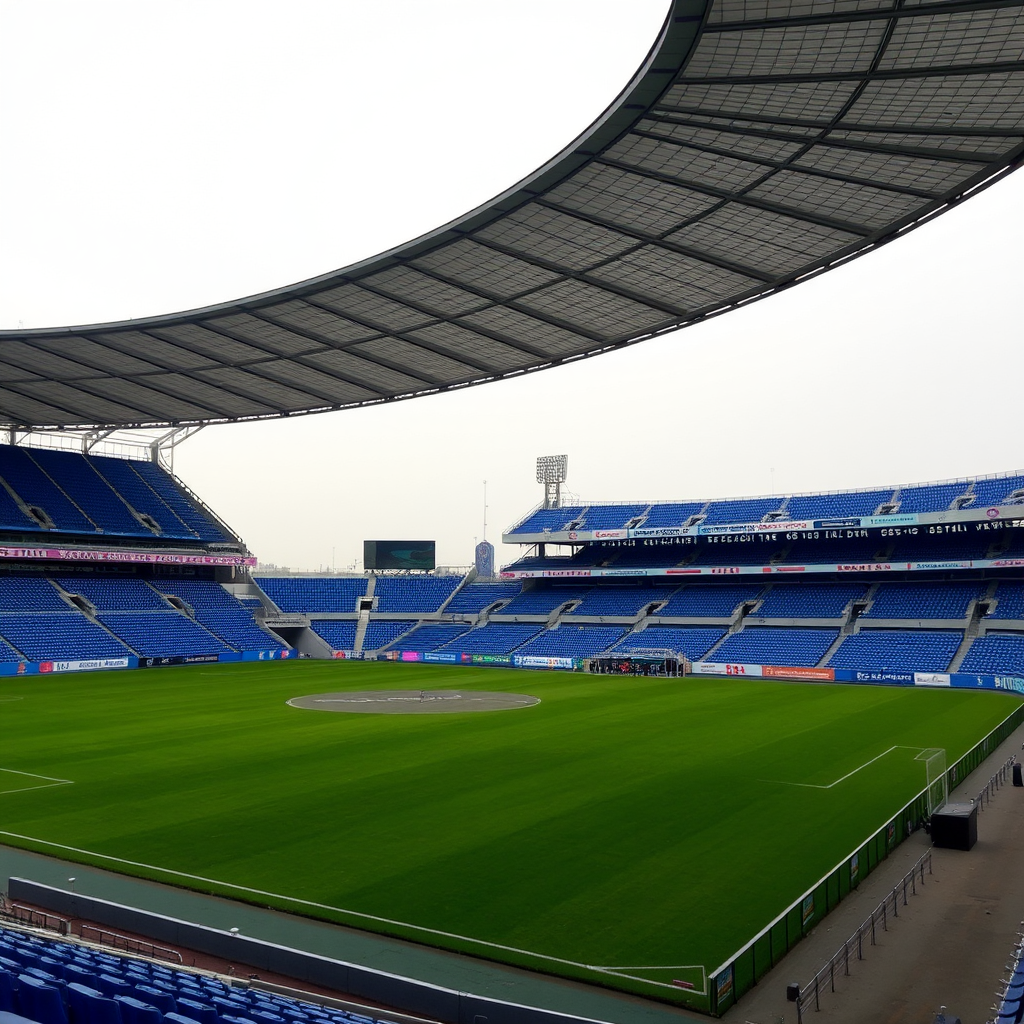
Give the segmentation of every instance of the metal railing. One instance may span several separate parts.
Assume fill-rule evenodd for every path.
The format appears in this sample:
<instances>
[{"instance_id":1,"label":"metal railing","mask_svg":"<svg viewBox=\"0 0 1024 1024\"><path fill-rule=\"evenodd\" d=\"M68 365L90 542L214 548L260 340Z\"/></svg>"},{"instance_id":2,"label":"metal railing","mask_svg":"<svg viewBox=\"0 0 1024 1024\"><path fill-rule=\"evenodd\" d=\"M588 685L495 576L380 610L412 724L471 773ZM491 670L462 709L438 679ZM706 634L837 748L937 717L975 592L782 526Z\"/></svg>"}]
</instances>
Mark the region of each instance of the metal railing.
<instances>
[{"instance_id":1,"label":"metal railing","mask_svg":"<svg viewBox=\"0 0 1024 1024\"><path fill-rule=\"evenodd\" d=\"M1012 767L1016 762L1016 755L1013 755L1002 765L979 792L977 797L971 800L971 804L976 804L980 811L985 810L986 800L990 804L993 794L1006 784L1008 777L1012 771Z\"/></svg>"},{"instance_id":2,"label":"metal railing","mask_svg":"<svg viewBox=\"0 0 1024 1024\"><path fill-rule=\"evenodd\" d=\"M122 935L93 925L81 924L81 937L105 946L139 954L151 958L182 964L183 960L182 955L176 950L154 944L146 940Z\"/></svg>"},{"instance_id":3,"label":"metal railing","mask_svg":"<svg viewBox=\"0 0 1024 1024\"><path fill-rule=\"evenodd\" d=\"M837 972L841 972L842 976L850 976L850 961L852 957L863 961L865 940L872 946L876 944L877 930L888 931L889 918L899 919L899 906L907 906L909 895L916 895L918 882L924 887L926 874L932 874L932 853L927 851L870 913L836 953L813 977L807 984L799 989L796 1002L798 1024L802 1024L804 1008L812 1002L815 1010L820 1010L820 1000L827 984L828 990L834 994Z\"/></svg>"},{"instance_id":4,"label":"metal railing","mask_svg":"<svg viewBox=\"0 0 1024 1024\"><path fill-rule=\"evenodd\" d=\"M0 904L0 918L6 919L46 930L54 931L62 935L68 935L70 931L70 923L68 919L4 899Z\"/></svg>"}]
</instances>

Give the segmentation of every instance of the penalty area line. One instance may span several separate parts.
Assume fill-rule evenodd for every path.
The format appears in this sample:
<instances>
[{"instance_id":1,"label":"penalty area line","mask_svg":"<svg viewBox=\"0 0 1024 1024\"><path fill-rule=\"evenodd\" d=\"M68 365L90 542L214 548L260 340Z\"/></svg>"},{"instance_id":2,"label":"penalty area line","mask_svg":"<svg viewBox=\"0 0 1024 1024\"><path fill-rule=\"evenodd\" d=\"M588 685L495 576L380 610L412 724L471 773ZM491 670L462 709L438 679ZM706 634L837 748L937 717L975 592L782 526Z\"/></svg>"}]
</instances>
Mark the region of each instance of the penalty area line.
<instances>
[{"instance_id":1,"label":"penalty area line","mask_svg":"<svg viewBox=\"0 0 1024 1024\"><path fill-rule=\"evenodd\" d=\"M759 782L770 784L784 785L802 788L810 788L828 790L832 788L895 751L900 749L915 750L920 751L932 748L924 748L908 747L900 745L894 745L841 777L828 784L814 784L777 780L760 779Z\"/></svg>"},{"instance_id":2,"label":"penalty area line","mask_svg":"<svg viewBox=\"0 0 1024 1024\"><path fill-rule=\"evenodd\" d=\"M211 878L101 853L7 831L0 829L0 835L15 839L94 858L98 860L140 868L180 878L222 887L251 895L263 896L302 906L324 910L368 921L395 926L426 934L438 936L480 946L601 973L613 973L604 968L511 946L356 911ZM650 984L661 985L665 983L651 981Z\"/></svg>"},{"instance_id":3,"label":"penalty area line","mask_svg":"<svg viewBox=\"0 0 1024 1024\"><path fill-rule=\"evenodd\" d=\"M42 780L39 784L35 785L20 786L16 788L0 790L0 796L4 795L74 784L73 780L65 780L17 770L0 768L0 778L6 775L15 775L33 779Z\"/></svg>"}]
</instances>

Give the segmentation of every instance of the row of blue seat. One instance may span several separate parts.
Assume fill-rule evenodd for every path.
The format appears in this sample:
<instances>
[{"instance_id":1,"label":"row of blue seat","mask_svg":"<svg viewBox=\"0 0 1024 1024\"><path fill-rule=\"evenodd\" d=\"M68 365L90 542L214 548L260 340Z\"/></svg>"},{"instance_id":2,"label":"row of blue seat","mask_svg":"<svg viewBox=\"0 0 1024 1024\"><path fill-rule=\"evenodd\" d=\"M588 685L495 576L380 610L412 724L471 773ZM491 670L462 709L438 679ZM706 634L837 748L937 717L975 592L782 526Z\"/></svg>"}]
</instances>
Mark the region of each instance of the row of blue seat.
<instances>
[{"instance_id":1,"label":"row of blue seat","mask_svg":"<svg viewBox=\"0 0 1024 1024\"><path fill-rule=\"evenodd\" d=\"M388 1024L378 1018L324 1006L257 989L232 986L215 977L182 969L174 969L142 960L113 955L73 943L29 937L9 929L0 929L0 1011L18 1013L39 1024Z\"/></svg>"},{"instance_id":2,"label":"row of blue seat","mask_svg":"<svg viewBox=\"0 0 1024 1024\"><path fill-rule=\"evenodd\" d=\"M235 540L192 499L174 478L153 463L82 454L74 452L0 445L0 478L8 487L0 486L0 530L39 531L47 527L64 534L107 535L153 539L154 535L175 540L218 542Z\"/></svg>"},{"instance_id":3,"label":"row of blue seat","mask_svg":"<svg viewBox=\"0 0 1024 1024\"><path fill-rule=\"evenodd\" d=\"M782 520L798 520L854 516L871 516L886 508L888 513L938 512L951 508L955 502L966 508L982 508L995 504L1020 503L1024 476L1009 474L991 479L965 479L943 484L928 484L826 494L812 494L665 503L597 504L534 510L513 527L510 533L533 534L545 531L620 529L638 519L643 527L681 526L692 516L701 514L705 524L760 522L770 515Z\"/></svg>"}]
</instances>

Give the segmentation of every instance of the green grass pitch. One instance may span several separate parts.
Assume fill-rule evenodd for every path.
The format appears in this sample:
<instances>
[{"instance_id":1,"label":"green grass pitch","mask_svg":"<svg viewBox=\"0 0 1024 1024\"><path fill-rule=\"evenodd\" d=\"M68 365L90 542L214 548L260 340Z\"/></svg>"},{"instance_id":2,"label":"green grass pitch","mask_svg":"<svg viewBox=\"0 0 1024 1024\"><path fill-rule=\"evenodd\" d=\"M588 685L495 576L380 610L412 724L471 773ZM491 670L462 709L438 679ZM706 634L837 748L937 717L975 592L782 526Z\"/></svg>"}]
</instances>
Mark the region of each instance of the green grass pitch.
<instances>
[{"instance_id":1,"label":"green grass pitch","mask_svg":"<svg viewBox=\"0 0 1024 1024\"><path fill-rule=\"evenodd\" d=\"M1014 710L1020 699L999 694L720 679L671 680L385 663L304 662L232 665L0 680L0 842L571 976L632 987L617 975L595 974L582 966L614 969L668 982L715 968L925 787L921 748L943 747L953 761ZM402 688L508 690L541 698L532 708L479 714L360 715L301 710L285 705L291 697L342 690Z\"/></svg>"}]
</instances>

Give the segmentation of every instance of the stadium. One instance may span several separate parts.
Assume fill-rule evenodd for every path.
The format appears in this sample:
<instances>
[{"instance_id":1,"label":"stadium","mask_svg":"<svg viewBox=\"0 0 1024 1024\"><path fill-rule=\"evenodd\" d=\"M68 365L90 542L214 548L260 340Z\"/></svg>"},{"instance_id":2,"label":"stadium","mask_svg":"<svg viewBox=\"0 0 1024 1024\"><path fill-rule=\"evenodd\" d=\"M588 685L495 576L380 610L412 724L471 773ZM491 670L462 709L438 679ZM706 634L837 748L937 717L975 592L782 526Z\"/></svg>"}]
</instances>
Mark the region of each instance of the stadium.
<instances>
[{"instance_id":1,"label":"stadium","mask_svg":"<svg viewBox=\"0 0 1024 1024\"><path fill-rule=\"evenodd\" d=\"M1001 0L937 5L674 3L647 57L615 101L581 136L519 184L445 225L374 257L294 285L184 312L87 326L0 330L0 700L5 728L0 770L6 922L0 941L0 1010L42 1024L334 1021L516 1021L746 1019L760 983L773 979L896 864L921 850L955 794L980 795L973 811L1011 803L1009 752L1024 721L1024 469L803 490L721 496L665 473L669 501L630 494L599 502L568 493L565 456L537 459L542 498L504 530L498 559L484 542L473 566L437 566L431 541L368 541L363 572L298 573L265 569L233 522L174 472L173 452L198 431L322 414L425 407L448 393L520 387L546 369L563 382L621 351L743 310L820 278L909 235L1009 176L1024 155L1024 13ZM203 953L333 992L325 1004L211 970L196 974L43 935L74 920ZM997 993L1004 1018L1020 1017L1021 986L1007 982ZM239 475L231 484L256 505L269 481ZM645 446L667 458L676 440L652 434ZM926 849L902 882L925 885ZM971 966L999 987L1002 962ZM811 1012L810 986L801 987L794 1013ZM423 538L412 499L404 520ZM1011 956L1015 936L989 934Z\"/></svg>"}]
</instances>

